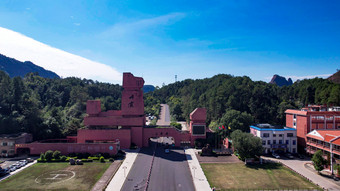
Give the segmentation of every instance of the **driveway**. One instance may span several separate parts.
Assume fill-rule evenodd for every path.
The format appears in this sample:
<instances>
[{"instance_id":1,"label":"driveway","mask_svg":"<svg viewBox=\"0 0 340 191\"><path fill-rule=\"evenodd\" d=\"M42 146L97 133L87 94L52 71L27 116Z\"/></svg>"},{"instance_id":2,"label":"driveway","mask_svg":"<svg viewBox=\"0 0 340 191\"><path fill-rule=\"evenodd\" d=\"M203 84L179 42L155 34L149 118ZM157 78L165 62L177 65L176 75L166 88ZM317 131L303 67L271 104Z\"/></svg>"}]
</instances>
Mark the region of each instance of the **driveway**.
<instances>
[{"instance_id":1,"label":"driveway","mask_svg":"<svg viewBox=\"0 0 340 191\"><path fill-rule=\"evenodd\" d=\"M158 121L157 120L157 125L160 126L170 126L170 114L169 105L165 104L161 104L161 109Z\"/></svg>"}]
</instances>

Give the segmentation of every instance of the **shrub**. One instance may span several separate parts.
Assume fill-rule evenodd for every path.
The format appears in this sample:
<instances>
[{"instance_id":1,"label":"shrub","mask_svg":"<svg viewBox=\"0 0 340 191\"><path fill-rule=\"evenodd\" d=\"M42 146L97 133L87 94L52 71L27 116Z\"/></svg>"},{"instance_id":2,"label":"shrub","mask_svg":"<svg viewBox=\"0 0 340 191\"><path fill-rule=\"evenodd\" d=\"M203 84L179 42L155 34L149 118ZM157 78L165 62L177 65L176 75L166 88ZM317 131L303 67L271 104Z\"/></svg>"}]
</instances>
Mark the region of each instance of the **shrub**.
<instances>
[{"instance_id":1,"label":"shrub","mask_svg":"<svg viewBox=\"0 0 340 191\"><path fill-rule=\"evenodd\" d=\"M182 130L182 125L179 123L175 122L171 122L170 125L171 126L172 126L180 130Z\"/></svg>"},{"instance_id":2,"label":"shrub","mask_svg":"<svg viewBox=\"0 0 340 191\"><path fill-rule=\"evenodd\" d=\"M114 159L112 158L109 159L110 162L114 162Z\"/></svg>"},{"instance_id":3,"label":"shrub","mask_svg":"<svg viewBox=\"0 0 340 191\"><path fill-rule=\"evenodd\" d=\"M53 151L49 150L45 152L45 157L46 161L49 161L47 162L51 161L52 157L53 159Z\"/></svg>"},{"instance_id":4,"label":"shrub","mask_svg":"<svg viewBox=\"0 0 340 191\"><path fill-rule=\"evenodd\" d=\"M67 157L63 155L63 156L60 157L60 161L65 162L67 159Z\"/></svg>"},{"instance_id":5,"label":"shrub","mask_svg":"<svg viewBox=\"0 0 340 191\"><path fill-rule=\"evenodd\" d=\"M60 151L57 150L53 152L53 158L56 159L60 159L61 154Z\"/></svg>"},{"instance_id":6,"label":"shrub","mask_svg":"<svg viewBox=\"0 0 340 191\"><path fill-rule=\"evenodd\" d=\"M110 158L110 154L108 153L103 153L102 156L106 159Z\"/></svg>"},{"instance_id":7,"label":"shrub","mask_svg":"<svg viewBox=\"0 0 340 191\"><path fill-rule=\"evenodd\" d=\"M72 152L74 153L71 153L67 156L72 157L76 157L76 153Z\"/></svg>"},{"instance_id":8,"label":"shrub","mask_svg":"<svg viewBox=\"0 0 340 191\"><path fill-rule=\"evenodd\" d=\"M93 162L93 160L91 159L81 159L83 163L84 162Z\"/></svg>"},{"instance_id":9,"label":"shrub","mask_svg":"<svg viewBox=\"0 0 340 191\"><path fill-rule=\"evenodd\" d=\"M38 164L39 163L43 163L46 162L45 159L42 159L41 158L37 159Z\"/></svg>"},{"instance_id":10,"label":"shrub","mask_svg":"<svg viewBox=\"0 0 340 191\"><path fill-rule=\"evenodd\" d=\"M82 158L86 159L91 156L91 154L86 152L87 153L83 153L83 157Z\"/></svg>"},{"instance_id":11,"label":"shrub","mask_svg":"<svg viewBox=\"0 0 340 191\"><path fill-rule=\"evenodd\" d=\"M76 157L79 159L84 158L83 155L83 153L76 153Z\"/></svg>"},{"instance_id":12,"label":"shrub","mask_svg":"<svg viewBox=\"0 0 340 191\"><path fill-rule=\"evenodd\" d=\"M99 162L105 163L105 160L103 156L101 156L99 160L101 161Z\"/></svg>"},{"instance_id":13,"label":"shrub","mask_svg":"<svg viewBox=\"0 0 340 191\"><path fill-rule=\"evenodd\" d=\"M88 157L88 159L97 160L99 160L99 157Z\"/></svg>"},{"instance_id":14,"label":"shrub","mask_svg":"<svg viewBox=\"0 0 340 191\"><path fill-rule=\"evenodd\" d=\"M45 154L43 153L40 154L40 159L43 160L45 160Z\"/></svg>"}]
</instances>

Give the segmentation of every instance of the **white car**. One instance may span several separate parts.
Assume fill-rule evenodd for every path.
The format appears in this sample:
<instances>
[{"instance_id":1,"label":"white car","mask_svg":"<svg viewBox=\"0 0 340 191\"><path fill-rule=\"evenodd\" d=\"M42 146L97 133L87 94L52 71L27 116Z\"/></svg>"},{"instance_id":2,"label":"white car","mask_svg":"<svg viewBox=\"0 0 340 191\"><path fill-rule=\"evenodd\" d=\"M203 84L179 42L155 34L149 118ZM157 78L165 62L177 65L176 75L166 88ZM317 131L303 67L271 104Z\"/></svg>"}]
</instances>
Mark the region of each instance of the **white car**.
<instances>
[{"instance_id":1,"label":"white car","mask_svg":"<svg viewBox=\"0 0 340 191\"><path fill-rule=\"evenodd\" d=\"M281 156L275 153L271 153L273 154L271 155L277 159L281 158L279 157Z\"/></svg>"}]
</instances>

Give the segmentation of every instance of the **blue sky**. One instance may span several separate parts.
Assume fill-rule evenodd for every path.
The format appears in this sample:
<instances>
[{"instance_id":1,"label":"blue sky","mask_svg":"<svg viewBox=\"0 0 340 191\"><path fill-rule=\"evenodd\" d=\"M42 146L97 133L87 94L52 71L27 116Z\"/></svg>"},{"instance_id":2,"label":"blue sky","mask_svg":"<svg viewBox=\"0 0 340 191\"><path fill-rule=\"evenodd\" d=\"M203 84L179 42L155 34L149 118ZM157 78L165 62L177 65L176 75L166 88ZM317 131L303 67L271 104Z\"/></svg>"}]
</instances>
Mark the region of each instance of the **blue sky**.
<instances>
[{"instance_id":1,"label":"blue sky","mask_svg":"<svg viewBox=\"0 0 340 191\"><path fill-rule=\"evenodd\" d=\"M120 72L131 72L137 76L143 76L147 84L159 85L173 83L177 74L179 80L190 78L194 79L210 77L220 73L231 74L237 76L247 75L254 80L270 81L271 77L275 74L293 78L293 79L318 76L323 77L336 72L340 67L340 1L334 1L196 1L158 1L140 1L136 0L128 1L75 1L23 0L13 1L1 0L0 5L0 26L20 33L50 46L111 66Z\"/></svg>"}]
</instances>

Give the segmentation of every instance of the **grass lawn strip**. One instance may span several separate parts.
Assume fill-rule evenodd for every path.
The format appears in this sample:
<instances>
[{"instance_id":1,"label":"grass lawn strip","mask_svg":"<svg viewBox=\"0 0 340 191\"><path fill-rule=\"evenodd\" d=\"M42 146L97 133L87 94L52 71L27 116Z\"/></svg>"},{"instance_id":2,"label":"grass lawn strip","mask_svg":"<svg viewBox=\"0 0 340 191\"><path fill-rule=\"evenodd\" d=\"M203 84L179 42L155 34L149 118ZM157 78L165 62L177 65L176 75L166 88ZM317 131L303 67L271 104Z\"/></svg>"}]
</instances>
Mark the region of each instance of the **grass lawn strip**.
<instances>
[{"instance_id":1,"label":"grass lawn strip","mask_svg":"<svg viewBox=\"0 0 340 191\"><path fill-rule=\"evenodd\" d=\"M5 180L0 183L0 190L4 191L17 190L26 190L24 191L33 190L90 190L94 184L95 184L110 165L112 163L104 163L94 162L92 163L86 163L83 165L72 165L72 166L67 163L38 163L32 166L25 169L19 173L12 176ZM53 182L46 184L39 184L35 182L36 178L50 172L64 170L75 172L75 176L67 181L61 182ZM48 176L44 178L53 178L53 176Z\"/></svg>"},{"instance_id":2,"label":"grass lawn strip","mask_svg":"<svg viewBox=\"0 0 340 191\"><path fill-rule=\"evenodd\" d=\"M260 165L246 166L242 163L234 164L222 164L206 163L201 165L206 176L211 186L222 190L237 189L281 189L279 190L288 189L320 189L320 188L294 172L280 164L266 164Z\"/></svg>"}]
</instances>

